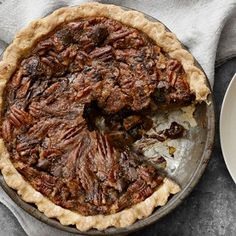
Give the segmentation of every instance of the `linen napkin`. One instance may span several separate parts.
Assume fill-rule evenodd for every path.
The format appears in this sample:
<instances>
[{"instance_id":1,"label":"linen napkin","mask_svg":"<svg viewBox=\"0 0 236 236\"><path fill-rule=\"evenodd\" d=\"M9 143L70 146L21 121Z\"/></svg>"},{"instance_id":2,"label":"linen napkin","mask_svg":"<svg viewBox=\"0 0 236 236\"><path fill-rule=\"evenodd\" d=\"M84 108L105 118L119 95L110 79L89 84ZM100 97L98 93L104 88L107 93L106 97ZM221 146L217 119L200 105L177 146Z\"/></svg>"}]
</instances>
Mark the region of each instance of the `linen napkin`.
<instances>
[{"instance_id":1,"label":"linen napkin","mask_svg":"<svg viewBox=\"0 0 236 236\"><path fill-rule=\"evenodd\" d=\"M141 11L150 15L163 22L170 30L174 32L177 36L188 48L202 66L206 73L212 86L214 82L214 66L220 64L232 57L236 56L236 0L226 0L224 1L218 0L147 0L111 0L107 1L98 1L105 3L112 3L117 5L126 6ZM32 20L43 17L59 7L66 6L76 5L87 1L77 0L39 0L0 0L0 54L4 49L12 40L16 32L27 25ZM68 236L73 234L66 233L56 229L41 222L31 216L19 208L7 195L0 187L0 201L8 207L18 220L27 235L32 236Z\"/></svg>"}]
</instances>

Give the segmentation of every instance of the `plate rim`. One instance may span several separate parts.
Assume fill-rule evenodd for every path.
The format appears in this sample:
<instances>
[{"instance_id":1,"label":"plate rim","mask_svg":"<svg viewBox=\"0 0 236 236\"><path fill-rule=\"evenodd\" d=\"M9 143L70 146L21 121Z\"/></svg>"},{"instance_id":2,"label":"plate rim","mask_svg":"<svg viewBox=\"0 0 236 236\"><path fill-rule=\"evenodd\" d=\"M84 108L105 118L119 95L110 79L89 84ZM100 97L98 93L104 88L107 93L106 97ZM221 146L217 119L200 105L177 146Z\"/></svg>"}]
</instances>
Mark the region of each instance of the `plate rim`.
<instances>
[{"instance_id":1,"label":"plate rim","mask_svg":"<svg viewBox=\"0 0 236 236\"><path fill-rule=\"evenodd\" d=\"M236 73L235 73L230 82L226 90L221 107L220 118L219 125L220 139L220 143L223 156L227 169L231 177L235 184L236 184L236 170L234 174L233 168L231 168L229 158L230 160L230 158L227 153L225 143L225 132L223 127L225 126L225 121L224 123L225 117L225 112L224 112L226 108L228 100L229 100L229 94L232 89L232 86L235 82L236 84Z\"/></svg>"}]
</instances>

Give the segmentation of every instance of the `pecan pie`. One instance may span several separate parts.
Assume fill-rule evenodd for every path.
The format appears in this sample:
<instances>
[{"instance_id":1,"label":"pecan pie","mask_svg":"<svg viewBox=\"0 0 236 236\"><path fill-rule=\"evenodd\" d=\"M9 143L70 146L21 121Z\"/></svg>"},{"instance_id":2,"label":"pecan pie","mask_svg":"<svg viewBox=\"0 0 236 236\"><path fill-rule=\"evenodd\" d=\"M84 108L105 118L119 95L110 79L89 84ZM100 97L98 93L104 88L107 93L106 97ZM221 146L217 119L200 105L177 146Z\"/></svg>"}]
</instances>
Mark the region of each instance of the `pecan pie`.
<instances>
[{"instance_id":1,"label":"pecan pie","mask_svg":"<svg viewBox=\"0 0 236 236\"><path fill-rule=\"evenodd\" d=\"M144 137L154 124L149 115L157 113L161 110L167 110L206 100L209 91L205 83L205 77L201 70L195 67L193 57L183 49L173 34L166 31L162 24L150 22L141 14L134 11L125 11L116 6L93 3L88 3L78 7L58 9L50 16L32 23L18 35L6 51L0 66L2 97L2 130L0 167L8 185L16 189L25 201L34 203L49 217L58 218L62 224L75 224L80 231L92 228L103 229L110 226L123 227L151 214L154 208L165 204L170 194L174 194L181 190L179 186L165 176L151 163L147 162L133 144ZM157 139L162 142L168 138L176 139L184 134L184 128L174 121L169 128L158 134Z\"/></svg>"}]
</instances>

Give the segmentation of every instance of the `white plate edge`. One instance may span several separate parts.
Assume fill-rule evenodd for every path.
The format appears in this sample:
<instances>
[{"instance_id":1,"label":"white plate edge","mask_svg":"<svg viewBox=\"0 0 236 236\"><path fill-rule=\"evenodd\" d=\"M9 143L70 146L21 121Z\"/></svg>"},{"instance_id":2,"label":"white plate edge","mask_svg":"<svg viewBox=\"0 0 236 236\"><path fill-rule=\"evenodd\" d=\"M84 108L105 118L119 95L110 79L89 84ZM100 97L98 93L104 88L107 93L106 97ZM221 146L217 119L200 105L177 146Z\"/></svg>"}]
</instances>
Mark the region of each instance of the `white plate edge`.
<instances>
[{"instance_id":1,"label":"white plate edge","mask_svg":"<svg viewBox=\"0 0 236 236\"><path fill-rule=\"evenodd\" d=\"M224 146L223 130L224 114L225 105L227 101L227 97L229 93L229 92L232 88L231 89L232 84L236 81L236 73L235 73L230 82L225 93L223 101L221 106L220 119L219 123L220 125L219 130L220 136L220 140L221 148L224 160L227 168L232 178L236 185L236 169L234 174L234 172L230 165L229 160L227 160L231 157L227 157L226 150Z\"/></svg>"}]
</instances>

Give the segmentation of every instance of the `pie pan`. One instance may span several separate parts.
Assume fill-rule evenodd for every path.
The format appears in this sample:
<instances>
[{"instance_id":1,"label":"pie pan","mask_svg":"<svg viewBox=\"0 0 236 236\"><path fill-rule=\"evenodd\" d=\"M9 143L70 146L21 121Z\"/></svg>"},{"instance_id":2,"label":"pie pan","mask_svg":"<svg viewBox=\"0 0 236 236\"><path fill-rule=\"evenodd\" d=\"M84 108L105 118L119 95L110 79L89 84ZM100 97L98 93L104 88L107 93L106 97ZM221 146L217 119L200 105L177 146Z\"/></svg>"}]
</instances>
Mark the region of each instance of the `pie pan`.
<instances>
[{"instance_id":1,"label":"pie pan","mask_svg":"<svg viewBox=\"0 0 236 236\"><path fill-rule=\"evenodd\" d=\"M182 187L182 191L171 198L165 206L156 209L153 214L146 218L138 221L129 227L123 228L114 228L112 227L102 231L94 230L90 230L86 232L80 232L75 227L63 226L56 220L47 218L44 214L40 212L32 205L25 202L19 197L15 191L9 188L3 179L3 177L0 178L1 185L8 195L24 210L36 218L47 224L68 232L89 235L109 235L126 234L142 228L155 222L162 217L167 214L183 201L183 199L188 195L199 180L203 172L210 157L211 152L214 139L215 120L214 113L214 107L212 93L208 97L208 105L204 103L197 106L195 113L195 118L198 124L191 132L191 139L192 143L191 150L191 154L186 157L180 164L175 172L171 177ZM147 15L145 15L148 20L157 22L157 20ZM195 61L196 66L202 70L199 64ZM206 85L210 87L208 80ZM125 10L131 10L127 8L122 8Z\"/></svg>"}]
</instances>

